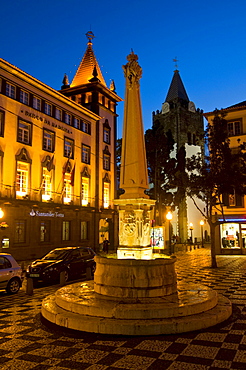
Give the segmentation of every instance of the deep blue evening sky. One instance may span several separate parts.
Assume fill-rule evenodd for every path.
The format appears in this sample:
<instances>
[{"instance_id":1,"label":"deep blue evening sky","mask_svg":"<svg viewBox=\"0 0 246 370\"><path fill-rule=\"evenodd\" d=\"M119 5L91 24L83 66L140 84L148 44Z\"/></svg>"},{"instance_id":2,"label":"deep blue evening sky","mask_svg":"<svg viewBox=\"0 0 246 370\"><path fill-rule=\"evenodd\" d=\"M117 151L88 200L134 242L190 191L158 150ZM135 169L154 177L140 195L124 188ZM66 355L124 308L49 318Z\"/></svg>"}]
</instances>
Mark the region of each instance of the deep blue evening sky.
<instances>
[{"instance_id":1,"label":"deep blue evening sky","mask_svg":"<svg viewBox=\"0 0 246 370\"><path fill-rule=\"evenodd\" d=\"M143 69L143 76L140 82L144 125L146 130L152 123L152 111L160 109L164 101L175 69L173 59L177 56L180 74L190 100L206 112L232 105L246 99L246 49L245 45L246 27L246 0L240 0L190 0L184 1L148 0L116 1L102 0L1 0L0 45L0 56L36 78L56 89L60 88L63 75L67 73L71 81L87 47L86 31L92 30L95 36L93 48L105 79L109 87L110 79L114 79L117 92L123 99L125 84L122 67L126 62L126 56L133 50L139 57L139 63ZM118 136L121 137L121 125L123 118L123 102L118 106L119 128Z\"/></svg>"}]
</instances>

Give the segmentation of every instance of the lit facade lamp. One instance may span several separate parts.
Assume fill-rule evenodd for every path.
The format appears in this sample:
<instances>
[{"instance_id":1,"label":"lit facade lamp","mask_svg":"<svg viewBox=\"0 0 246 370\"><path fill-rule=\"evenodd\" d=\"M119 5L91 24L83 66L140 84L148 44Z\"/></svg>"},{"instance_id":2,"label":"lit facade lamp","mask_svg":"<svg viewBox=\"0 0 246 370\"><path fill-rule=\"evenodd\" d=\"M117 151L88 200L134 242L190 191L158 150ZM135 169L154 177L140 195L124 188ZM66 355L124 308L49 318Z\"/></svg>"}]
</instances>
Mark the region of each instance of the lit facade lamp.
<instances>
[{"instance_id":1,"label":"lit facade lamp","mask_svg":"<svg viewBox=\"0 0 246 370\"><path fill-rule=\"evenodd\" d=\"M193 228L193 223L190 223L189 225L190 235L191 233L190 240L192 244L193 242L193 232L194 226Z\"/></svg>"},{"instance_id":2,"label":"lit facade lamp","mask_svg":"<svg viewBox=\"0 0 246 370\"><path fill-rule=\"evenodd\" d=\"M2 209L1 207L0 210L0 219L3 218L4 214L3 210Z\"/></svg>"},{"instance_id":3,"label":"lit facade lamp","mask_svg":"<svg viewBox=\"0 0 246 370\"><path fill-rule=\"evenodd\" d=\"M200 221L201 231L201 247L204 248L203 241L203 231L204 221L202 220Z\"/></svg>"},{"instance_id":4,"label":"lit facade lamp","mask_svg":"<svg viewBox=\"0 0 246 370\"><path fill-rule=\"evenodd\" d=\"M172 217L173 217L171 212L169 210L166 215L166 218L168 222L169 238L169 253L171 256L172 252L171 237L171 223Z\"/></svg>"}]
</instances>

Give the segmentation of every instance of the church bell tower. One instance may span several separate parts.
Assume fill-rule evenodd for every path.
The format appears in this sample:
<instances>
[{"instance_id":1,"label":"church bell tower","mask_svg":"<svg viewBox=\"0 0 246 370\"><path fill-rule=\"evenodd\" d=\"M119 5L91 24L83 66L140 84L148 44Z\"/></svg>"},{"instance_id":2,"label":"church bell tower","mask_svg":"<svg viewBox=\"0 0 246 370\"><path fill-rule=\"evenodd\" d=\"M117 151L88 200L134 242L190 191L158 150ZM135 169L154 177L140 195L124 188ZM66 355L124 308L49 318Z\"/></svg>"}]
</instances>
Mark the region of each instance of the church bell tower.
<instances>
[{"instance_id":1,"label":"church bell tower","mask_svg":"<svg viewBox=\"0 0 246 370\"><path fill-rule=\"evenodd\" d=\"M196 110L195 104L189 100L188 96L180 76L178 69L175 69L173 77L165 100L160 111L153 112L153 125L161 125L163 128L165 133L171 131L175 144L176 156L182 146L186 151L186 158L198 152L204 153L204 134L203 111L198 108ZM186 242L188 238L187 200L185 196L178 206L177 232L181 242Z\"/></svg>"}]
</instances>

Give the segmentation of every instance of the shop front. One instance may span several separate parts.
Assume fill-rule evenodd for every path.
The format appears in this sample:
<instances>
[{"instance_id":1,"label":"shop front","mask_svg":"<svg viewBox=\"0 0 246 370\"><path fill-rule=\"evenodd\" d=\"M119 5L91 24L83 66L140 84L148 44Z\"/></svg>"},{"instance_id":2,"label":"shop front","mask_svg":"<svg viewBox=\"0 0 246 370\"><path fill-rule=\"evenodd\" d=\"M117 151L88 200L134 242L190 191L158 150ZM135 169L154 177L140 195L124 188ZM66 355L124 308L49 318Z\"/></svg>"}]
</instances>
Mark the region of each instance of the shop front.
<instances>
[{"instance_id":1,"label":"shop front","mask_svg":"<svg viewBox=\"0 0 246 370\"><path fill-rule=\"evenodd\" d=\"M114 219L115 215L112 210L106 210L103 212L97 212L93 209L80 207L54 204L54 205L40 203L35 205L28 201L20 201L16 200L12 203L8 202L8 205L3 205L3 215L0 221L0 252L9 253L13 255L15 259L19 260L30 259L37 259L52 249L59 247L74 246L80 245L90 247L97 252L99 247L99 227L101 218L104 218L109 226L107 236L111 242L112 249L114 245L114 232L113 228L115 224Z\"/></svg>"},{"instance_id":2,"label":"shop front","mask_svg":"<svg viewBox=\"0 0 246 370\"><path fill-rule=\"evenodd\" d=\"M246 215L241 215L239 216L225 216L225 220L221 219L217 220L220 222L219 227L219 238L220 254L231 255L231 254L235 255L240 254L246 254Z\"/></svg>"}]
</instances>

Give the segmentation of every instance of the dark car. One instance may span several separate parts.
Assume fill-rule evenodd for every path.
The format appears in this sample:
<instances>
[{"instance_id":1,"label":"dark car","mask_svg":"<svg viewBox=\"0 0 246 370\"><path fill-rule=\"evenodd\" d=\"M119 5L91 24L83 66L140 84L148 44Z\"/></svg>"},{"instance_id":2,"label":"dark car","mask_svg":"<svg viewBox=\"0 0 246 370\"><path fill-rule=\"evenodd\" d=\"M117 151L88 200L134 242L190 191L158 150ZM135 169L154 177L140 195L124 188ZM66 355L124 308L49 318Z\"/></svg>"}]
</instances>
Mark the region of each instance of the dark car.
<instances>
[{"instance_id":1,"label":"dark car","mask_svg":"<svg viewBox=\"0 0 246 370\"><path fill-rule=\"evenodd\" d=\"M71 280L79 278L85 274L89 272L92 277L95 270L96 265L94 260L95 252L91 248L87 247L60 247L62 248L57 248L49 252L41 258L33 262L27 267L26 274L27 277L33 278L34 281L42 281L46 283L51 282L51 283L59 281L61 272L63 272L63 276L65 281Z\"/></svg>"}]
</instances>

